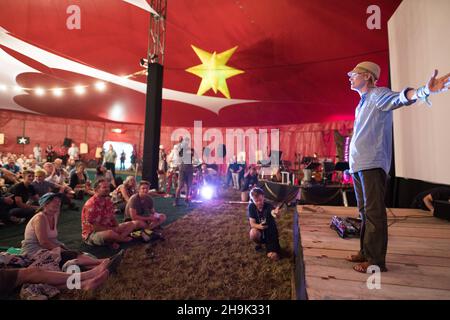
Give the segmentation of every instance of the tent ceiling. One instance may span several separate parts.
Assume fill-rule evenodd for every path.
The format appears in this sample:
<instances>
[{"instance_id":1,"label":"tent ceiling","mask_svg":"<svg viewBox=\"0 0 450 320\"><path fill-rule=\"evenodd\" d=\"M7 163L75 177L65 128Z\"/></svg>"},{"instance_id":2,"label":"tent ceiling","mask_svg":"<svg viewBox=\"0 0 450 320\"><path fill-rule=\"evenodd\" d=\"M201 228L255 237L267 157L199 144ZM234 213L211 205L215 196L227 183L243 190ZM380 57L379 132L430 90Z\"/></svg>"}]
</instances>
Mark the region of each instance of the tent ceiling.
<instances>
[{"instance_id":1,"label":"tent ceiling","mask_svg":"<svg viewBox=\"0 0 450 320\"><path fill-rule=\"evenodd\" d=\"M191 126L194 120L203 120L205 126L274 125L352 119L358 98L349 88L346 72L361 60L373 60L383 68L379 85L388 85L388 56L387 21L399 4L401 0L380 0L376 2L381 8L381 30L369 30L366 25L367 9L373 2L368 0L325 0L311 1L289 0L213 0L168 1L166 52L164 64L163 124L173 126ZM7 85L7 90L0 90L0 108L87 120L105 120L135 123L143 123L145 108L145 80L143 76L124 80L121 76L140 71L139 60L146 55L149 13L144 0L82 0L78 1L54 0L41 1L27 0L1 0L0 8L0 85ZM196 95L201 79L184 70L201 63L191 45L206 51L219 53L238 46L227 65L245 72L228 79L227 83L232 99L226 99L221 93L210 90L203 96ZM11 89L16 85L25 88L72 88L78 84L89 86L85 95L77 96L70 89L59 99L50 94L41 97L29 91L16 92ZM68 7L76 3L81 9L81 30L69 30L66 25ZM100 79L108 84L105 92L94 91L93 84Z\"/></svg>"}]
</instances>

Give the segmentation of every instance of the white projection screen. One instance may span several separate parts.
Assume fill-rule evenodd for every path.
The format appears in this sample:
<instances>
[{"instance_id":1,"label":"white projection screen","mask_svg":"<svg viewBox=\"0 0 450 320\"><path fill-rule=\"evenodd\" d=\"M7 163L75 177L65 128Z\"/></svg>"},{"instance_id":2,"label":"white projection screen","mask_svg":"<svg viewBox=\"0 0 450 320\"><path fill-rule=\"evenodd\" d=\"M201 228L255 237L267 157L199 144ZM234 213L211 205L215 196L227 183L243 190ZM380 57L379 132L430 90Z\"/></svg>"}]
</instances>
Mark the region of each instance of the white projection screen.
<instances>
[{"instance_id":1,"label":"white projection screen","mask_svg":"<svg viewBox=\"0 0 450 320\"><path fill-rule=\"evenodd\" d=\"M440 77L450 72L450 0L404 0L388 22L390 66L392 90L399 91L408 86L416 88L426 83L431 76L434 69L438 69ZM450 91L431 96L432 107L418 103L394 111L394 144L396 176L405 178L422 180L429 182L450 185Z\"/></svg>"}]
</instances>

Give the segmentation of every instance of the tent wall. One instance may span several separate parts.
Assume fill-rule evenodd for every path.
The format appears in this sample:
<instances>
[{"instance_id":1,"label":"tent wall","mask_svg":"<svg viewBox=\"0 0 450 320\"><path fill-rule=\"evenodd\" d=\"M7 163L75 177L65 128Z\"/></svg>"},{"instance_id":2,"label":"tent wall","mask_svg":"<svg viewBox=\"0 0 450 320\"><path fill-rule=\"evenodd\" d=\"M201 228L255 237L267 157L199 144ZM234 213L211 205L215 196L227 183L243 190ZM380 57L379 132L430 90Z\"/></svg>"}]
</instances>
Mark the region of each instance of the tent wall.
<instances>
[{"instance_id":1,"label":"tent wall","mask_svg":"<svg viewBox=\"0 0 450 320\"><path fill-rule=\"evenodd\" d=\"M5 134L5 143L0 146L0 151L7 152L31 154L35 144L39 143L44 149L49 143L55 147L61 146L66 137L71 139L77 144L84 142L88 144L89 152L83 159L95 159L95 147L101 147L106 140L126 142L136 146L139 156L143 152L143 125L138 125L76 120L5 111L0 111L0 133ZM352 130L354 121L337 121L333 122L276 126L280 131L280 148L283 152L283 160L295 161L295 153L303 155L312 155L315 151L321 156L332 157L336 155L334 133L336 129L341 135L348 135ZM172 133L179 127L170 127L166 126L161 128L161 142L169 151L174 142L170 141ZM25 136L30 137L30 145L19 145L16 140L18 136ZM267 129L270 135L270 130L276 127L248 127L238 128L243 130L252 129L258 130ZM226 129L239 129L237 128L218 128L225 138ZM111 132L115 128L121 128L124 132L120 134ZM192 127L185 127L192 135L194 131ZM203 133L210 128L203 126ZM209 142L203 142L203 147L207 146ZM248 154L248 143L246 146Z\"/></svg>"}]
</instances>

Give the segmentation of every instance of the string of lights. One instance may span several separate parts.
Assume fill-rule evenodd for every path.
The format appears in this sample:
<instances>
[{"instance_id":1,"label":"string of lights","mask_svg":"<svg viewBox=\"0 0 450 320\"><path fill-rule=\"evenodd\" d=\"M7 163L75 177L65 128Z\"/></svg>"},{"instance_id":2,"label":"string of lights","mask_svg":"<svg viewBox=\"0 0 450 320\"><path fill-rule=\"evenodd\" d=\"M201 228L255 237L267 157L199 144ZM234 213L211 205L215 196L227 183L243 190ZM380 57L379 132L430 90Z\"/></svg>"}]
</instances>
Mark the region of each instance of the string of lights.
<instances>
[{"instance_id":1,"label":"string of lights","mask_svg":"<svg viewBox=\"0 0 450 320\"><path fill-rule=\"evenodd\" d=\"M67 87L57 87L47 88L39 86L32 88L23 87L16 85L10 86L0 83L0 93L5 92L12 91L16 93L27 92L33 94L37 96L46 96L47 94L51 94L56 97L62 97L66 91L71 91L78 95L83 95L87 93L88 89L93 87L96 91L102 92L106 90L108 85L103 81L98 81L91 85L78 85ZM123 76L122 78L127 79L133 78L139 76L146 76L147 70L141 70L131 74Z\"/></svg>"}]
</instances>

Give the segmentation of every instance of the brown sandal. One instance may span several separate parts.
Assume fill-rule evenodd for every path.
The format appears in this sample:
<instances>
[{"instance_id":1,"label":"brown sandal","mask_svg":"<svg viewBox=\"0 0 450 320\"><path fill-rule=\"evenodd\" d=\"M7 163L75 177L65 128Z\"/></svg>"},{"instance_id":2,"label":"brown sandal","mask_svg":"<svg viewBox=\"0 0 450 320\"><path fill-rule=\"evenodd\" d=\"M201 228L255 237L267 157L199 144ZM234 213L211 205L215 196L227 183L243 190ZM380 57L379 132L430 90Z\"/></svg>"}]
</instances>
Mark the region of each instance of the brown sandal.
<instances>
[{"instance_id":1,"label":"brown sandal","mask_svg":"<svg viewBox=\"0 0 450 320\"><path fill-rule=\"evenodd\" d=\"M368 263L370 262L364 262L353 266L353 270L354 270L361 273L367 273L368 268L372 265ZM388 271L386 267L384 266L377 266L379 267L381 272L386 272Z\"/></svg>"},{"instance_id":2,"label":"brown sandal","mask_svg":"<svg viewBox=\"0 0 450 320\"><path fill-rule=\"evenodd\" d=\"M367 259L359 253L355 255L351 255L345 258L347 261L351 262L360 263L367 262Z\"/></svg>"}]
</instances>

